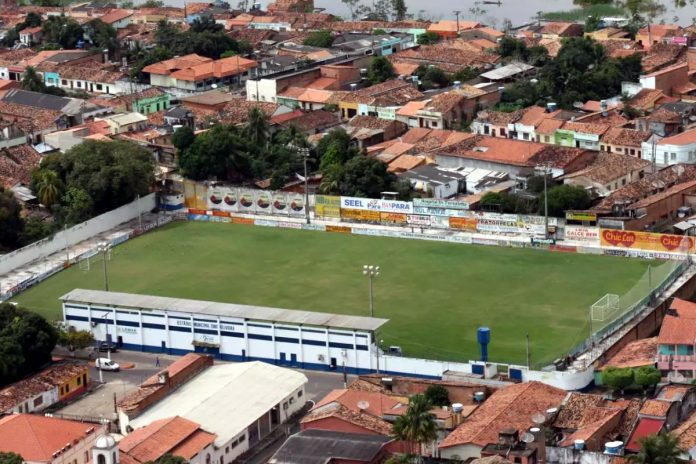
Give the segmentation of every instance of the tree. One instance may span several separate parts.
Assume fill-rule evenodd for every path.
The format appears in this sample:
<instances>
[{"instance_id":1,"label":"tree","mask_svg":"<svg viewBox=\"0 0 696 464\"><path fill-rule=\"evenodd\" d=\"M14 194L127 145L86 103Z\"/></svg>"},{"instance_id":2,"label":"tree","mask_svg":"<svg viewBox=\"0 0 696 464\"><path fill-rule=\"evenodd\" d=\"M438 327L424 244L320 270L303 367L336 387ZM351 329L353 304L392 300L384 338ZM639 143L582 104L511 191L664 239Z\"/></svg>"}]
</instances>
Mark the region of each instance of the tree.
<instances>
[{"instance_id":1,"label":"tree","mask_svg":"<svg viewBox=\"0 0 696 464\"><path fill-rule=\"evenodd\" d=\"M653 366L642 366L634 369L634 380L635 384L639 386L644 390L652 388L658 384L661 380L662 376L660 371Z\"/></svg>"},{"instance_id":2,"label":"tree","mask_svg":"<svg viewBox=\"0 0 696 464\"><path fill-rule=\"evenodd\" d=\"M316 47L327 48L331 47L334 41L334 38L330 30L319 30L317 31L310 32L308 36L304 39L303 44L307 46L312 46Z\"/></svg>"},{"instance_id":3,"label":"tree","mask_svg":"<svg viewBox=\"0 0 696 464\"><path fill-rule=\"evenodd\" d=\"M189 461L180 456L173 455L168 453L162 456L155 461L149 461L144 464L187 464Z\"/></svg>"},{"instance_id":4,"label":"tree","mask_svg":"<svg viewBox=\"0 0 696 464\"><path fill-rule=\"evenodd\" d=\"M0 187L0 249L5 250L11 250L17 247L19 243L19 236L23 229L23 223L20 215L21 207L15 198L12 192Z\"/></svg>"},{"instance_id":5,"label":"tree","mask_svg":"<svg viewBox=\"0 0 696 464\"><path fill-rule=\"evenodd\" d=\"M396 21L402 21L406 18L407 10L407 6L404 0L391 0L392 3L393 15Z\"/></svg>"},{"instance_id":6,"label":"tree","mask_svg":"<svg viewBox=\"0 0 696 464\"><path fill-rule=\"evenodd\" d=\"M420 45L430 45L435 44L441 40L441 37L437 34L433 32L425 32L417 37L417 43Z\"/></svg>"},{"instance_id":7,"label":"tree","mask_svg":"<svg viewBox=\"0 0 696 464\"><path fill-rule=\"evenodd\" d=\"M33 67L29 66L25 68L24 74L21 85L23 90L37 92L43 92L45 88L44 83L38 75Z\"/></svg>"},{"instance_id":8,"label":"tree","mask_svg":"<svg viewBox=\"0 0 696 464\"><path fill-rule=\"evenodd\" d=\"M479 203L482 210L503 213L515 213L517 210L517 197L505 192L488 192L484 194Z\"/></svg>"},{"instance_id":9,"label":"tree","mask_svg":"<svg viewBox=\"0 0 696 464\"><path fill-rule=\"evenodd\" d=\"M438 384L431 384L426 390L424 394L433 406L447 406L450 404L449 393L446 387L442 385Z\"/></svg>"},{"instance_id":10,"label":"tree","mask_svg":"<svg viewBox=\"0 0 696 464\"><path fill-rule=\"evenodd\" d=\"M77 350L81 350L94 345L95 339L91 332L83 330L76 330L74 327L70 326L67 331L60 331L57 344L64 347L72 353Z\"/></svg>"},{"instance_id":11,"label":"tree","mask_svg":"<svg viewBox=\"0 0 696 464\"><path fill-rule=\"evenodd\" d=\"M421 453L422 444L434 441L437 437L437 428L434 415L431 411L433 406L423 394L417 394L410 397L408 409L403 415L399 416L393 424L393 428L392 433L395 438L411 443L417 443L419 447L419 456Z\"/></svg>"},{"instance_id":12,"label":"tree","mask_svg":"<svg viewBox=\"0 0 696 464\"><path fill-rule=\"evenodd\" d=\"M75 49L79 41L83 40L84 30L82 26L74 19L61 14L60 16L49 16L47 20L43 22L42 27L43 44L57 44L66 49Z\"/></svg>"},{"instance_id":13,"label":"tree","mask_svg":"<svg viewBox=\"0 0 696 464\"><path fill-rule=\"evenodd\" d=\"M70 226L81 223L91 218L94 214L94 203L87 191L82 188L72 186L67 189L66 193L62 199L62 206L58 211L60 215L62 224Z\"/></svg>"},{"instance_id":14,"label":"tree","mask_svg":"<svg viewBox=\"0 0 696 464\"><path fill-rule=\"evenodd\" d=\"M141 7L139 8L160 8L164 6L164 1L160 0L147 0L139 6Z\"/></svg>"},{"instance_id":15,"label":"tree","mask_svg":"<svg viewBox=\"0 0 696 464\"><path fill-rule=\"evenodd\" d=\"M458 71L451 76L453 81L465 82L476 78L481 73L477 68L467 66L467 67L462 69Z\"/></svg>"},{"instance_id":16,"label":"tree","mask_svg":"<svg viewBox=\"0 0 696 464\"><path fill-rule=\"evenodd\" d=\"M382 192L387 191L391 191L396 181L396 177L387 171L387 165L375 158L370 157L361 154L354 157L345 163L340 179L339 187L341 195L372 198L380 198Z\"/></svg>"},{"instance_id":17,"label":"tree","mask_svg":"<svg viewBox=\"0 0 696 464\"><path fill-rule=\"evenodd\" d=\"M62 195L63 188L63 184L57 172L47 170L39 170L35 172L33 181L34 191L37 193L40 203L49 208L58 203Z\"/></svg>"},{"instance_id":18,"label":"tree","mask_svg":"<svg viewBox=\"0 0 696 464\"><path fill-rule=\"evenodd\" d=\"M684 464L690 461L682 456L688 456L688 452L684 450L680 447L679 440L673 433L661 433L656 435L649 435L640 441L640 450L637 454L629 456L628 460L632 464Z\"/></svg>"},{"instance_id":19,"label":"tree","mask_svg":"<svg viewBox=\"0 0 696 464\"><path fill-rule=\"evenodd\" d=\"M47 237L53 233L53 223L32 217L29 217L24 220L23 229L19 235L19 246L25 246Z\"/></svg>"},{"instance_id":20,"label":"tree","mask_svg":"<svg viewBox=\"0 0 696 464\"><path fill-rule=\"evenodd\" d=\"M450 80L446 73L439 68L432 66L434 67L428 67L426 71L421 79L422 85L425 89L442 88L446 87L450 84Z\"/></svg>"},{"instance_id":21,"label":"tree","mask_svg":"<svg viewBox=\"0 0 696 464\"><path fill-rule=\"evenodd\" d=\"M584 30L586 33L595 31L599 28L601 20L598 16L589 15L585 20L584 26Z\"/></svg>"},{"instance_id":22,"label":"tree","mask_svg":"<svg viewBox=\"0 0 696 464\"><path fill-rule=\"evenodd\" d=\"M212 32L219 32L224 30L224 26L216 22L214 18L211 15L207 14L194 19L191 23L190 30L196 33L199 33L207 31Z\"/></svg>"},{"instance_id":23,"label":"tree","mask_svg":"<svg viewBox=\"0 0 696 464\"><path fill-rule=\"evenodd\" d=\"M174 133L172 137L172 143L176 149L180 152L185 150L192 145L195 140L195 135L193 130L188 126L184 126L177 129Z\"/></svg>"},{"instance_id":24,"label":"tree","mask_svg":"<svg viewBox=\"0 0 696 464\"><path fill-rule=\"evenodd\" d=\"M11 452L0 452L0 464L23 464L23 458L19 455L15 453Z\"/></svg>"},{"instance_id":25,"label":"tree","mask_svg":"<svg viewBox=\"0 0 696 464\"><path fill-rule=\"evenodd\" d=\"M558 217L564 217L567 210L586 210L591 204L591 198L585 189L581 187L564 184L548 189L548 215ZM543 209L543 199L540 203L540 208Z\"/></svg>"},{"instance_id":26,"label":"tree","mask_svg":"<svg viewBox=\"0 0 696 464\"><path fill-rule=\"evenodd\" d=\"M608 386L615 390L623 391L623 390L634 383L634 373L632 369L628 368L618 368L610 366L603 370L601 376L603 384Z\"/></svg>"},{"instance_id":27,"label":"tree","mask_svg":"<svg viewBox=\"0 0 696 464\"><path fill-rule=\"evenodd\" d=\"M370 63L368 71L368 80L374 85L396 77L396 74L393 66L389 60L383 56L376 56L378 57L373 57Z\"/></svg>"},{"instance_id":28,"label":"tree","mask_svg":"<svg viewBox=\"0 0 696 464\"><path fill-rule=\"evenodd\" d=\"M47 321L37 314L33 313L9 303L2 303L0 307L0 374L0 384L6 384L36 370L51 360L51 352L55 346L57 339L57 334L54 328Z\"/></svg>"},{"instance_id":29,"label":"tree","mask_svg":"<svg viewBox=\"0 0 696 464\"><path fill-rule=\"evenodd\" d=\"M179 153L178 160L179 167L187 177L197 180L204 180L214 178L243 180L251 177L251 161L249 157L249 145L239 132L236 127L224 125L216 125L209 130L197 136L192 144L184 151Z\"/></svg>"},{"instance_id":30,"label":"tree","mask_svg":"<svg viewBox=\"0 0 696 464\"><path fill-rule=\"evenodd\" d=\"M101 49L106 49L113 54L119 47L116 30L110 25L105 23L99 19L95 19L86 24L86 26L89 30L89 36L93 45Z\"/></svg>"},{"instance_id":31,"label":"tree","mask_svg":"<svg viewBox=\"0 0 696 464\"><path fill-rule=\"evenodd\" d=\"M257 107L254 107L249 110L248 116L248 120L245 131L250 143L260 148L265 146L268 140L269 127L267 115L262 110Z\"/></svg>"}]
</instances>

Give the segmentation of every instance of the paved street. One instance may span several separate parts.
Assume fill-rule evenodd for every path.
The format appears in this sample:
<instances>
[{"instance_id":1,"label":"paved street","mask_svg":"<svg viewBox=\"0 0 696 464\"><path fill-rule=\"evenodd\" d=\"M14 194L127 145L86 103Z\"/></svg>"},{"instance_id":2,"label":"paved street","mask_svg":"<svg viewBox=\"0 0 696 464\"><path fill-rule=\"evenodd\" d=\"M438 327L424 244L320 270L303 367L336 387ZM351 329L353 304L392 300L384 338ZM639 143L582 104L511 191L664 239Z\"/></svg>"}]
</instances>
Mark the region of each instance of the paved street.
<instances>
[{"instance_id":1,"label":"paved street","mask_svg":"<svg viewBox=\"0 0 696 464\"><path fill-rule=\"evenodd\" d=\"M160 355L130 351L121 351L112 354L112 359L119 364L130 363L136 364L134 368L115 372L103 372L103 379L105 384L92 393L59 410L58 413L80 416L99 416L111 418L114 413L114 403L124 397L146 379L176 360L177 356ZM343 388L343 377L341 373L298 370L308 376L308 383L306 389L306 399L314 401L320 399L333 389ZM99 381L99 371L92 367L89 373L93 381ZM159 356L161 367L155 366L157 356ZM356 376L348 376L348 383L354 380ZM99 355L106 358L105 352Z\"/></svg>"}]
</instances>

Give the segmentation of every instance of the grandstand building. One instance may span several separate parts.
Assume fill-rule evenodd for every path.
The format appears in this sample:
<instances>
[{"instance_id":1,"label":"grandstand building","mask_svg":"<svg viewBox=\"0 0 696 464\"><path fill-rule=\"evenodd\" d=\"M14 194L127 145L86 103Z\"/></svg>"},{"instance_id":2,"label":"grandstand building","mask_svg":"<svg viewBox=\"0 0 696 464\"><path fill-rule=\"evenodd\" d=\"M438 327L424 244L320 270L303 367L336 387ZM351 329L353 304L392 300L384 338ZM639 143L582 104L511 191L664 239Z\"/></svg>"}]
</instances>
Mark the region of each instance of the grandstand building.
<instances>
[{"instance_id":1,"label":"grandstand building","mask_svg":"<svg viewBox=\"0 0 696 464\"><path fill-rule=\"evenodd\" d=\"M182 355L189 352L208 353L222 360L237 361L259 360L275 364L311 369L345 369L352 373L366 373L377 369L379 360L375 343L375 331L386 323L386 319L252 306L94 290L76 289L61 297L65 323L78 329L91 331L97 341L111 340L124 349Z\"/></svg>"}]
</instances>

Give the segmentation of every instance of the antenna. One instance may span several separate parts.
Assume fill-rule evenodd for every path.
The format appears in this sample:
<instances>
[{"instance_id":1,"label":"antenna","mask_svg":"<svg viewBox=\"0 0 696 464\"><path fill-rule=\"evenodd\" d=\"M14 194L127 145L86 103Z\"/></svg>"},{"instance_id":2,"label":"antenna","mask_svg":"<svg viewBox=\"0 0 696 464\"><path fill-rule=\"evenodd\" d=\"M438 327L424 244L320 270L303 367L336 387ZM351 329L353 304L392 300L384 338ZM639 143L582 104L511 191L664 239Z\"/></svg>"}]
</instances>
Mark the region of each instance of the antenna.
<instances>
[{"instance_id":1,"label":"antenna","mask_svg":"<svg viewBox=\"0 0 696 464\"><path fill-rule=\"evenodd\" d=\"M531 418L534 423L539 425L544 424L545 420L546 422L546 417L544 413L538 412L533 414Z\"/></svg>"},{"instance_id":2,"label":"antenna","mask_svg":"<svg viewBox=\"0 0 696 464\"><path fill-rule=\"evenodd\" d=\"M358 402L357 405L361 412L362 412L368 409L370 405L368 401L366 401L362 400Z\"/></svg>"},{"instance_id":3,"label":"antenna","mask_svg":"<svg viewBox=\"0 0 696 464\"><path fill-rule=\"evenodd\" d=\"M521 439L523 442L528 444L534 442L535 440L535 436L531 433L528 432L524 434Z\"/></svg>"}]
</instances>

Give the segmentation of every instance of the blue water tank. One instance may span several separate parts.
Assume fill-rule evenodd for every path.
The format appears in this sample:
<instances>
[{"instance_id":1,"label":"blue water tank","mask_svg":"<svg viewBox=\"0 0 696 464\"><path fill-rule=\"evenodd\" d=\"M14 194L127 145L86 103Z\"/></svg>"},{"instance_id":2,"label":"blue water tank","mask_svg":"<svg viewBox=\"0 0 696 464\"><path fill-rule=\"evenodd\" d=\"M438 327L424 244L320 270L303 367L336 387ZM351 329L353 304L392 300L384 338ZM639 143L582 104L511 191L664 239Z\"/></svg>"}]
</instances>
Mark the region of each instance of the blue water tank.
<instances>
[{"instance_id":1,"label":"blue water tank","mask_svg":"<svg viewBox=\"0 0 696 464\"><path fill-rule=\"evenodd\" d=\"M480 345L480 350L481 354L480 361L486 362L488 359L488 351L487 347L490 341L490 329L487 327L479 327L477 331L477 340Z\"/></svg>"}]
</instances>

